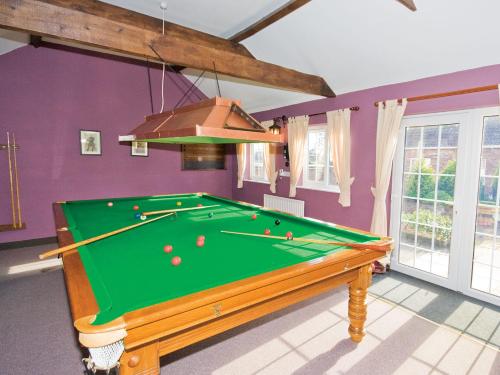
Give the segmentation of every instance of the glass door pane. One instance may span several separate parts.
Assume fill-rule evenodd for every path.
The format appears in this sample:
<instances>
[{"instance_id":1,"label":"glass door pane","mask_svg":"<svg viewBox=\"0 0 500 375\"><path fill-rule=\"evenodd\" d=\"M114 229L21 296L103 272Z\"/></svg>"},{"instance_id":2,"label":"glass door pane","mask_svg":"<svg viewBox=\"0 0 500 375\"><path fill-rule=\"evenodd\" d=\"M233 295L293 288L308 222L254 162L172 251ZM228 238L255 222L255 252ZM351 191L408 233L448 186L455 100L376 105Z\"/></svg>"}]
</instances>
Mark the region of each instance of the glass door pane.
<instances>
[{"instance_id":1,"label":"glass door pane","mask_svg":"<svg viewBox=\"0 0 500 375\"><path fill-rule=\"evenodd\" d=\"M406 126L405 135L400 223L398 263L444 277L448 277L454 206L456 166L457 162L459 124L444 124L428 126Z\"/></svg>"},{"instance_id":2,"label":"glass door pane","mask_svg":"<svg viewBox=\"0 0 500 375\"><path fill-rule=\"evenodd\" d=\"M500 201L499 184L500 156L500 116L484 116L483 121L483 131L481 153L481 160L477 201L472 275L471 288L500 297Z\"/></svg>"}]
</instances>

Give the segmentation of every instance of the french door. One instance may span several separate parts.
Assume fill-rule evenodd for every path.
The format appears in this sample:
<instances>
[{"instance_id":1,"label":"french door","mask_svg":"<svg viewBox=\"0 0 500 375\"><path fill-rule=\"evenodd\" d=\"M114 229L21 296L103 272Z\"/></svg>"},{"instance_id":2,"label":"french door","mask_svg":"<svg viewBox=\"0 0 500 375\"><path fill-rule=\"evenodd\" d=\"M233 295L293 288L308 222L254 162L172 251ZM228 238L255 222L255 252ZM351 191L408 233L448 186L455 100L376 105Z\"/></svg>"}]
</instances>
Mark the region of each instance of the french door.
<instances>
[{"instance_id":1,"label":"french door","mask_svg":"<svg viewBox=\"0 0 500 375\"><path fill-rule=\"evenodd\" d=\"M391 233L396 243L396 248L392 255L391 266L397 270L428 281L500 305L500 192L498 188L500 171L500 120L498 108L488 108L428 115L408 116L403 119L394 162L391 207Z\"/></svg>"}]
</instances>

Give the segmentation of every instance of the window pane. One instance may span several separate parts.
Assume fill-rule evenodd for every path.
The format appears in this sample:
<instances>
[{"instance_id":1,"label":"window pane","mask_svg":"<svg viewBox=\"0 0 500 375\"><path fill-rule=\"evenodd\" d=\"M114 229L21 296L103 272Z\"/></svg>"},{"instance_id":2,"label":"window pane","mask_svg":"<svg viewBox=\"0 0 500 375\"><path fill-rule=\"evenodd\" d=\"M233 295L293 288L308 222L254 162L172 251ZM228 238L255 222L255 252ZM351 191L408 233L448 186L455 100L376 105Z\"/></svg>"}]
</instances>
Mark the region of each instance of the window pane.
<instances>
[{"instance_id":1,"label":"window pane","mask_svg":"<svg viewBox=\"0 0 500 375\"><path fill-rule=\"evenodd\" d=\"M403 188L403 195L409 197L417 197L417 193L419 176L418 174L406 174L404 175Z\"/></svg>"},{"instance_id":2,"label":"window pane","mask_svg":"<svg viewBox=\"0 0 500 375\"><path fill-rule=\"evenodd\" d=\"M332 154L331 145L330 146L328 150L328 159L329 163L328 172L328 181L329 185L334 186L332 185L337 185L337 182L333 166Z\"/></svg>"},{"instance_id":3,"label":"window pane","mask_svg":"<svg viewBox=\"0 0 500 375\"><path fill-rule=\"evenodd\" d=\"M421 248L428 249L428 250L432 249L433 230L433 226L423 225L418 225L417 230L417 246Z\"/></svg>"},{"instance_id":4,"label":"window pane","mask_svg":"<svg viewBox=\"0 0 500 375\"><path fill-rule=\"evenodd\" d=\"M492 206L488 206L478 205L477 209L476 220L476 232L483 234L493 235L496 215L496 207Z\"/></svg>"},{"instance_id":5,"label":"window pane","mask_svg":"<svg viewBox=\"0 0 500 375\"><path fill-rule=\"evenodd\" d=\"M439 155L439 173L444 174L456 174L456 169L457 151L456 149L441 149Z\"/></svg>"},{"instance_id":6,"label":"window pane","mask_svg":"<svg viewBox=\"0 0 500 375\"><path fill-rule=\"evenodd\" d=\"M267 178L265 174L264 163L264 144L260 143L251 144L250 148L251 152L250 159L250 178L258 180L266 180Z\"/></svg>"},{"instance_id":7,"label":"window pane","mask_svg":"<svg viewBox=\"0 0 500 375\"><path fill-rule=\"evenodd\" d=\"M441 133L441 147L457 147L458 143L458 125L448 125L446 126L442 126Z\"/></svg>"},{"instance_id":8,"label":"window pane","mask_svg":"<svg viewBox=\"0 0 500 375\"><path fill-rule=\"evenodd\" d=\"M425 126L423 130L423 147L437 147L438 145L438 141L439 127L435 126Z\"/></svg>"},{"instance_id":9,"label":"window pane","mask_svg":"<svg viewBox=\"0 0 500 375\"><path fill-rule=\"evenodd\" d=\"M443 201L452 202L454 201L455 179L455 175L438 176L438 184L437 199Z\"/></svg>"},{"instance_id":10,"label":"window pane","mask_svg":"<svg viewBox=\"0 0 500 375\"><path fill-rule=\"evenodd\" d=\"M493 177L481 177L479 185L479 202L485 204L490 204L495 205L497 201L498 185L498 177L491 178Z\"/></svg>"},{"instance_id":11,"label":"window pane","mask_svg":"<svg viewBox=\"0 0 500 375\"><path fill-rule=\"evenodd\" d=\"M413 127L408 129L407 129L406 133L405 142L405 147L407 148L414 147L418 147L420 142L421 136L421 131L422 131L421 127Z\"/></svg>"},{"instance_id":12,"label":"window pane","mask_svg":"<svg viewBox=\"0 0 500 375\"><path fill-rule=\"evenodd\" d=\"M421 198L430 199L434 199L435 195L436 176L431 174L421 174L420 177L420 182L419 197ZM423 171L423 166L422 169Z\"/></svg>"},{"instance_id":13,"label":"window pane","mask_svg":"<svg viewBox=\"0 0 500 375\"><path fill-rule=\"evenodd\" d=\"M403 244L407 244L413 246L415 241L416 229L416 225L412 223L408 223L402 222L401 225L401 229L400 242Z\"/></svg>"},{"instance_id":14,"label":"window pane","mask_svg":"<svg viewBox=\"0 0 500 375\"><path fill-rule=\"evenodd\" d=\"M334 166L330 165L329 170L329 185L337 185L337 182L333 167Z\"/></svg>"},{"instance_id":15,"label":"window pane","mask_svg":"<svg viewBox=\"0 0 500 375\"><path fill-rule=\"evenodd\" d=\"M403 198L402 205L402 220L412 222L416 222L417 220L416 216L417 214L417 200L415 199L407 198Z\"/></svg>"},{"instance_id":16,"label":"window pane","mask_svg":"<svg viewBox=\"0 0 500 375\"><path fill-rule=\"evenodd\" d=\"M422 166L431 173L435 173L437 169L438 149L436 148L431 148L429 149L423 149L422 152Z\"/></svg>"},{"instance_id":17,"label":"window pane","mask_svg":"<svg viewBox=\"0 0 500 375\"><path fill-rule=\"evenodd\" d=\"M483 145L488 146L494 145L495 146L500 146L500 118L497 116L493 116L489 117L485 117L484 122Z\"/></svg>"},{"instance_id":18,"label":"window pane","mask_svg":"<svg viewBox=\"0 0 500 375\"><path fill-rule=\"evenodd\" d=\"M413 243L411 246L404 245L400 245L399 252L399 263L413 267L414 267L414 257L415 259Z\"/></svg>"},{"instance_id":19,"label":"window pane","mask_svg":"<svg viewBox=\"0 0 500 375\"><path fill-rule=\"evenodd\" d=\"M322 129L320 130L312 129L308 131L307 150L307 161L306 172L304 179L306 183L323 184L326 186L326 177L327 169L325 164L326 162L326 131Z\"/></svg>"},{"instance_id":20,"label":"window pane","mask_svg":"<svg viewBox=\"0 0 500 375\"><path fill-rule=\"evenodd\" d=\"M418 172L418 164L419 154L418 156L419 150L417 149L409 149L405 151L404 164L404 172Z\"/></svg>"},{"instance_id":21,"label":"window pane","mask_svg":"<svg viewBox=\"0 0 500 375\"><path fill-rule=\"evenodd\" d=\"M485 148L482 150L481 161L481 175L486 176L499 176L500 162L500 147L492 147L490 148Z\"/></svg>"}]
</instances>

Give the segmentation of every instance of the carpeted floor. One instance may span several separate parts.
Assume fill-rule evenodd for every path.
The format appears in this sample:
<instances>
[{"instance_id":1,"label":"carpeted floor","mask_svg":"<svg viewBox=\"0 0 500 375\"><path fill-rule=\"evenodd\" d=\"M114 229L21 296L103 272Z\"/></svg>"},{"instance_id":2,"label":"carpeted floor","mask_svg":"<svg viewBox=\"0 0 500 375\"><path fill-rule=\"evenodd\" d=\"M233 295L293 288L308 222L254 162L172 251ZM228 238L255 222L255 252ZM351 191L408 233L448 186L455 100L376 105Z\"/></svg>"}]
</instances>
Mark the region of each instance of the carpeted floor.
<instances>
[{"instance_id":1,"label":"carpeted floor","mask_svg":"<svg viewBox=\"0 0 500 375\"><path fill-rule=\"evenodd\" d=\"M62 270L58 269L53 271L24 277L19 277L6 281L0 282L0 373L5 375L46 374L82 374L81 355L79 350L75 343L75 338L68 306Z\"/></svg>"},{"instance_id":2,"label":"carpeted floor","mask_svg":"<svg viewBox=\"0 0 500 375\"><path fill-rule=\"evenodd\" d=\"M345 288L320 296L161 358L162 374L176 375L233 374L311 375L324 374L500 374L500 353L493 345L498 345L500 312L497 308L391 271L388 275L375 277L369 298L369 312L367 324L367 335L361 344L357 345L350 340L347 331L347 294ZM47 271L9 277L0 280L0 375L32 374L42 375L83 374L84 370L72 326L61 268ZM0 251L0 264L14 264L8 251ZM28 263L39 250L25 249L21 260Z\"/></svg>"}]
</instances>

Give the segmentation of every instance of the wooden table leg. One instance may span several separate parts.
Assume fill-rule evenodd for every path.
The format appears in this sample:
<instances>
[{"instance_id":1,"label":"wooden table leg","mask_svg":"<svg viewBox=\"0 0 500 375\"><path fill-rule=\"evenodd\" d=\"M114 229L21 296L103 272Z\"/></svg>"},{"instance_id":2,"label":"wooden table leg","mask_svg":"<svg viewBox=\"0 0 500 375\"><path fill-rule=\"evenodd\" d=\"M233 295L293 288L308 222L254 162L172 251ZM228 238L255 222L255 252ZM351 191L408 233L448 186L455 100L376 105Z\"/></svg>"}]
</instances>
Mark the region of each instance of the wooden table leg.
<instances>
[{"instance_id":1,"label":"wooden table leg","mask_svg":"<svg viewBox=\"0 0 500 375\"><path fill-rule=\"evenodd\" d=\"M371 282L371 265L360 267L358 277L349 284L349 292L348 315L350 320L349 333L353 341L357 342L361 342L365 334L364 328L364 324L366 320L367 312L366 297L368 288Z\"/></svg>"},{"instance_id":2,"label":"wooden table leg","mask_svg":"<svg viewBox=\"0 0 500 375\"><path fill-rule=\"evenodd\" d=\"M125 350L120 359L120 367L119 371L120 375L160 375L159 356L159 350L158 340L129 351Z\"/></svg>"}]
</instances>

